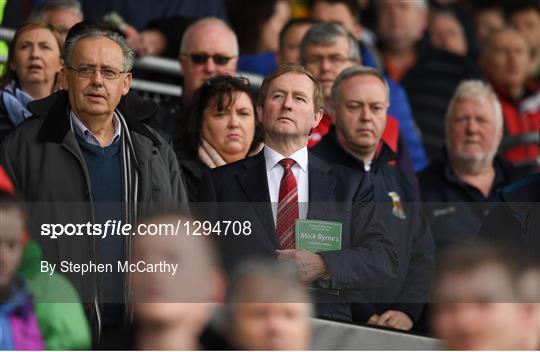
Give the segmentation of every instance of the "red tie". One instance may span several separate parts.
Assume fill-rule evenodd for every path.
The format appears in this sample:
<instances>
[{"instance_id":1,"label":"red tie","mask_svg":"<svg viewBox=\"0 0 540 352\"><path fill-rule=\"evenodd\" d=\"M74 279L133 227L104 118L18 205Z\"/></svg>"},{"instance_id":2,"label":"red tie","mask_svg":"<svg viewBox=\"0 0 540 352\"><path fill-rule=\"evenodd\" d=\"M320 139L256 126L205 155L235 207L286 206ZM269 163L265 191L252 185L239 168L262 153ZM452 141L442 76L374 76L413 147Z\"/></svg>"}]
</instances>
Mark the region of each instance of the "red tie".
<instances>
[{"instance_id":1,"label":"red tie","mask_svg":"<svg viewBox=\"0 0 540 352\"><path fill-rule=\"evenodd\" d=\"M284 167L284 172L281 180L279 192L278 208L277 213L276 232L280 240L281 249L295 249L295 238L294 234L295 230L295 220L299 218L297 184L296 179L292 171L292 167L295 163L294 159L285 158L278 163Z\"/></svg>"}]
</instances>

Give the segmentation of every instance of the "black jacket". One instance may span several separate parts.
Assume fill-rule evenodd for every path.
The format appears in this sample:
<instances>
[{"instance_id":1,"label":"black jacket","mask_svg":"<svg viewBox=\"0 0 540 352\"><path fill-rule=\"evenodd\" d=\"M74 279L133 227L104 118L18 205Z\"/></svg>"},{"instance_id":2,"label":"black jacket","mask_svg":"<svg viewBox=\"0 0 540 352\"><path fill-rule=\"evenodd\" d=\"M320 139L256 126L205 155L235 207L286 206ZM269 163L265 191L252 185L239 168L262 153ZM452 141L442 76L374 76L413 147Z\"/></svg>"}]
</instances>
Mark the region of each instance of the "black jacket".
<instances>
[{"instance_id":1,"label":"black jacket","mask_svg":"<svg viewBox=\"0 0 540 352\"><path fill-rule=\"evenodd\" d=\"M0 148L0 162L12 180L17 190L27 202L31 233L43 248L44 260L57 264L64 260L81 264L96 260L96 242L100 237L86 235L80 236L63 236L53 239L41 235L41 224L79 224L94 223L94 204L91 199L90 178L83 154L70 124L69 115L69 104L67 92L60 91L44 99L32 102L35 115L24 122L5 139ZM157 211L179 209L188 210L187 196L182 175L172 148L151 128L141 123L136 111L123 111L130 136L136 160L133 164L137 171L138 187L129 187L128 181L123 181L125 197L129 192L130 205L122 204L127 208L135 208L138 219ZM97 276L94 272L83 276L75 272L66 272L66 276L74 283L84 303L97 303ZM130 236L124 238L126 258L129 254Z\"/></svg>"},{"instance_id":2,"label":"black jacket","mask_svg":"<svg viewBox=\"0 0 540 352\"><path fill-rule=\"evenodd\" d=\"M506 250L510 250L516 252L517 256L525 261L525 264L532 264L540 267L540 174L535 174L519 181L503 189L501 196L504 202L493 209L483 222L479 232L479 239L500 246Z\"/></svg>"},{"instance_id":3,"label":"black jacket","mask_svg":"<svg viewBox=\"0 0 540 352\"><path fill-rule=\"evenodd\" d=\"M424 170L418 176L424 208L435 240L438 253L456 244L468 243L475 240L482 223L495 203L500 201L499 191L523 175L522 171L513 167L499 157L495 157L494 164L496 174L490 194L486 197L476 188L460 180L454 173L450 165L446 151L444 149L442 159L433 162Z\"/></svg>"},{"instance_id":4,"label":"black jacket","mask_svg":"<svg viewBox=\"0 0 540 352\"><path fill-rule=\"evenodd\" d=\"M335 304L319 308L319 316L330 319L351 321L350 294L355 290L382 286L386 284L395 276L398 260L395 248L385 228L374 216L373 187L368 178L340 166L328 164L310 153L308 157L309 191L308 219L338 221L342 223L342 250L319 253L329 268L331 275L331 288L341 292L340 296L333 298ZM231 164L213 169L202 179L199 200L205 202L218 202L218 219L225 220L251 221L252 234L247 236L216 236L226 267L231 268L241 260L250 256L275 257L275 252L280 246L272 214L265 163L264 150L259 154Z\"/></svg>"},{"instance_id":5,"label":"black jacket","mask_svg":"<svg viewBox=\"0 0 540 352\"><path fill-rule=\"evenodd\" d=\"M415 323L420 316L423 309L424 303L428 301L430 286L434 269L434 245L427 221L418 204L415 189L406 175L387 163L397 157L386 144L382 144L382 148L376 158L372 161L370 172L364 171L364 163L353 156L340 146L334 128L322 141L312 149L313 153L327 161L331 161L369 175L373 181L378 213L381 222L385 224L394 243L399 257L398 277L390 284L382 288L362 292L366 299L370 303L353 305L354 319L364 324L373 314L380 314L390 309L405 312Z\"/></svg>"},{"instance_id":6,"label":"black jacket","mask_svg":"<svg viewBox=\"0 0 540 352\"><path fill-rule=\"evenodd\" d=\"M2 96L3 92L0 91L0 144L8 134L12 132L15 127L16 127L9 117L6 109L3 102Z\"/></svg>"},{"instance_id":7,"label":"black jacket","mask_svg":"<svg viewBox=\"0 0 540 352\"><path fill-rule=\"evenodd\" d=\"M175 143L174 149L177 156L179 165L183 173L186 186L189 196L189 200L194 203L198 198L198 193L201 181L205 173L209 171L209 167L197 158L193 157L186 147L181 143Z\"/></svg>"},{"instance_id":8,"label":"black jacket","mask_svg":"<svg viewBox=\"0 0 540 352\"><path fill-rule=\"evenodd\" d=\"M448 104L460 82L466 79L480 79L481 75L474 61L469 58L460 56L449 52L433 48L431 45L417 45L418 60L415 65L408 71L400 82L405 89L407 93L415 121L422 134L423 142L428 157L431 161L440 156L440 149L444 141L444 118Z\"/></svg>"}]
</instances>

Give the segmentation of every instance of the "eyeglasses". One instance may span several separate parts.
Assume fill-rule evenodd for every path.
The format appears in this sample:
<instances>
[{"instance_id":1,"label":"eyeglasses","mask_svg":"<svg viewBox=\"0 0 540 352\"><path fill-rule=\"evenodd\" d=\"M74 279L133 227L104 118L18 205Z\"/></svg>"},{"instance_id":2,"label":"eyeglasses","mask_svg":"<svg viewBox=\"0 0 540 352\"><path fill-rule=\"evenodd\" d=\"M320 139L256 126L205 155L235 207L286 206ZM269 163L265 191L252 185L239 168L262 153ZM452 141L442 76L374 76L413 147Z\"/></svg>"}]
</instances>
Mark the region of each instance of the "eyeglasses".
<instances>
[{"instance_id":1,"label":"eyeglasses","mask_svg":"<svg viewBox=\"0 0 540 352\"><path fill-rule=\"evenodd\" d=\"M234 84L248 88L250 87L250 82L248 78L240 76L235 77L233 76L217 76L207 80L204 84L208 86L215 87L224 86L228 84Z\"/></svg>"},{"instance_id":2,"label":"eyeglasses","mask_svg":"<svg viewBox=\"0 0 540 352\"><path fill-rule=\"evenodd\" d=\"M316 55L318 56L309 56L305 59L305 63L308 64L320 65L323 61L327 60L333 65L339 65L349 61L354 61L354 59L346 57L344 57L340 55L331 55L326 57L324 56Z\"/></svg>"},{"instance_id":3,"label":"eyeglasses","mask_svg":"<svg viewBox=\"0 0 540 352\"><path fill-rule=\"evenodd\" d=\"M234 58L235 58L235 56L227 57L229 56L219 55L197 54L181 54L182 57L189 57L191 61L195 64L200 64L198 65L206 64L209 58L213 58L212 59L216 65L221 66L227 65L230 60Z\"/></svg>"},{"instance_id":4,"label":"eyeglasses","mask_svg":"<svg viewBox=\"0 0 540 352\"><path fill-rule=\"evenodd\" d=\"M120 75L128 71L120 71L109 68L98 69L94 67L86 66L81 66L77 68L72 67L68 65L67 69L76 72L79 77L85 78L89 78L93 77L98 70L104 79L110 80L119 79Z\"/></svg>"}]
</instances>

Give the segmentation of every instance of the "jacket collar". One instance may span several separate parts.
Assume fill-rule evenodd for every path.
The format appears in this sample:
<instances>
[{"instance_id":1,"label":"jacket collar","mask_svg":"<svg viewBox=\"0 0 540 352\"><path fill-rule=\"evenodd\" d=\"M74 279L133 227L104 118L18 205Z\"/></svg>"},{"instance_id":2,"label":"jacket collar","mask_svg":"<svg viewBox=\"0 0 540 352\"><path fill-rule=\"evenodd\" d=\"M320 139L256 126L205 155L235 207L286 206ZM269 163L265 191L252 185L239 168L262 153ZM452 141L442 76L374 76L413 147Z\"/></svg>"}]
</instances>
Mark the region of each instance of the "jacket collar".
<instances>
[{"instance_id":1,"label":"jacket collar","mask_svg":"<svg viewBox=\"0 0 540 352\"><path fill-rule=\"evenodd\" d=\"M71 129L71 125L69 119L70 106L67 91L63 90L55 93L43 99L33 101L27 106L34 115L45 118L38 134L38 139L43 142L58 143L62 143L66 135ZM138 98L132 97L129 99L119 104L118 108L122 114L126 118L126 122L130 131L139 133L145 136L151 140L155 146L160 146L161 142L140 120L148 117L148 114L155 113L155 111L148 107L137 112L137 106L140 106L141 102L135 103ZM133 102L134 107L129 104Z\"/></svg>"},{"instance_id":2,"label":"jacket collar","mask_svg":"<svg viewBox=\"0 0 540 352\"><path fill-rule=\"evenodd\" d=\"M536 206L540 200L540 173L537 173L522 179L504 188L501 196L509 210L522 221L530 209Z\"/></svg>"},{"instance_id":3,"label":"jacket collar","mask_svg":"<svg viewBox=\"0 0 540 352\"><path fill-rule=\"evenodd\" d=\"M328 134L325 138L328 138L330 143L335 150L335 155L341 155L342 158L347 159L345 162L346 165L353 165L357 164L362 172L364 171L364 164L363 160L358 159L352 155L342 147L338 140L336 131L334 126L332 126ZM397 160L397 155L390 147L390 146L381 139L373 160L371 164L372 169L376 169L381 165L385 165L392 161Z\"/></svg>"},{"instance_id":4,"label":"jacket collar","mask_svg":"<svg viewBox=\"0 0 540 352\"><path fill-rule=\"evenodd\" d=\"M502 196L505 201L510 203L515 202L540 202L540 173L536 173L520 180L508 186L503 189Z\"/></svg>"},{"instance_id":5,"label":"jacket collar","mask_svg":"<svg viewBox=\"0 0 540 352\"><path fill-rule=\"evenodd\" d=\"M500 184L504 183L513 178L511 166L506 162L497 154L493 161L493 165L495 172L495 178L493 182L492 189L495 189ZM453 183L460 185L466 184L458 178L455 174L451 166L448 154L447 148L444 146L441 153L442 157L441 159L443 163L444 167L444 177L448 182Z\"/></svg>"}]
</instances>

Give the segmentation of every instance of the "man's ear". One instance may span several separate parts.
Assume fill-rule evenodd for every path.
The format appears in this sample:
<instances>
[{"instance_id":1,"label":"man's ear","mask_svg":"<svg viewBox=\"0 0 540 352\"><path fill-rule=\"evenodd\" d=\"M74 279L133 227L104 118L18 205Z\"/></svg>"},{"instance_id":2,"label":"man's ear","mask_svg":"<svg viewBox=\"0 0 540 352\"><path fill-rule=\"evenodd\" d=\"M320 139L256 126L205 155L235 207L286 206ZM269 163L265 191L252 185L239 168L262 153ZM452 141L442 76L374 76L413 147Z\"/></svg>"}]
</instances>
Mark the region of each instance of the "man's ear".
<instances>
[{"instance_id":1,"label":"man's ear","mask_svg":"<svg viewBox=\"0 0 540 352\"><path fill-rule=\"evenodd\" d=\"M497 141L497 145L500 146L501 143L504 135L504 121L502 125L499 130L498 132L497 130L497 135L495 137Z\"/></svg>"},{"instance_id":2,"label":"man's ear","mask_svg":"<svg viewBox=\"0 0 540 352\"><path fill-rule=\"evenodd\" d=\"M62 66L60 71L59 74L59 79L60 87L65 90L68 90L69 87L67 77L67 71L65 66Z\"/></svg>"},{"instance_id":3,"label":"man's ear","mask_svg":"<svg viewBox=\"0 0 540 352\"><path fill-rule=\"evenodd\" d=\"M257 119L262 126L262 113L263 111L262 106L258 105L256 107L257 115Z\"/></svg>"},{"instance_id":4,"label":"man's ear","mask_svg":"<svg viewBox=\"0 0 540 352\"><path fill-rule=\"evenodd\" d=\"M182 71L184 71L186 59L183 56L179 55L178 58L178 62L180 67Z\"/></svg>"},{"instance_id":5,"label":"man's ear","mask_svg":"<svg viewBox=\"0 0 540 352\"><path fill-rule=\"evenodd\" d=\"M126 75L123 80L122 85L123 83L122 91L122 95L124 95L124 96L128 94L132 81L132 74L130 73L126 73Z\"/></svg>"},{"instance_id":6,"label":"man's ear","mask_svg":"<svg viewBox=\"0 0 540 352\"><path fill-rule=\"evenodd\" d=\"M358 22L355 22L355 25L354 25L352 34L358 42L360 40L363 29L362 25Z\"/></svg>"},{"instance_id":7,"label":"man's ear","mask_svg":"<svg viewBox=\"0 0 540 352\"><path fill-rule=\"evenodd\" d=\"M319 111L315 113L314 121L312 127L313 128L317 127L321 121L323 116L323 109L320 109Z\"/></svg>"},{"instance_id":8,"label":"man's ear","mask_svg":"<svg viewBox=\"0 0 540 352\"><path fill-rule=\"evenodd\" d=\"M427 8L426 10L420 11L419 12L419 18L417 19L421 25L422 33L426 31L429 25L430 13L430 12Z\"/></svg>"},{"instance_id":9,"label":"man's ear","mask_svg":"<svg viewBox=\"0 0 540 352\"><path fill-rule=\"evenodd\" d=\"M217 271L213 273L210 279L212 283L212 296L211 298L213 302L220 303L225 303L226 299L227 289L227 284L225 279L222 273Z\"/></svg>"},{"instance_id":10,"label":"man's ear","mask_svg":"<svg viewBox=\"0 0 540 352\"><path fill-rule=\"evenodd\" d=\"M331 115L332 124L335 124L336 119L336 115L337 103L332 99L330 99L329 102L330 107L333 112Z\"/></svg>"}]
</instances>

